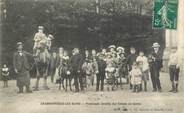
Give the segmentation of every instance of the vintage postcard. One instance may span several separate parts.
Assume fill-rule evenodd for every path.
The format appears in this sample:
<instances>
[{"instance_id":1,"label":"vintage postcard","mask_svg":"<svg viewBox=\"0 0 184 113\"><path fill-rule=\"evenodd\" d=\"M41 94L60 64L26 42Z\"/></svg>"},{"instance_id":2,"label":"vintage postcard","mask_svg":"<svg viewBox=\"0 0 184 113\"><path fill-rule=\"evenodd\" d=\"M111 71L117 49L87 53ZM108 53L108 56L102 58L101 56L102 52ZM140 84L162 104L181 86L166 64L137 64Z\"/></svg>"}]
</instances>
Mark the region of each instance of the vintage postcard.
<instances>
[{"instance_id":1,"label":"vintage postcard","mask_svg":"<svg viewBox=\"0 0 184 113\"><path fill-rule=\"evenodd\" d=\"M0 0L0 97L0 113L184 113L184 38L184 0Z\"/></svg>"}]
</instances>

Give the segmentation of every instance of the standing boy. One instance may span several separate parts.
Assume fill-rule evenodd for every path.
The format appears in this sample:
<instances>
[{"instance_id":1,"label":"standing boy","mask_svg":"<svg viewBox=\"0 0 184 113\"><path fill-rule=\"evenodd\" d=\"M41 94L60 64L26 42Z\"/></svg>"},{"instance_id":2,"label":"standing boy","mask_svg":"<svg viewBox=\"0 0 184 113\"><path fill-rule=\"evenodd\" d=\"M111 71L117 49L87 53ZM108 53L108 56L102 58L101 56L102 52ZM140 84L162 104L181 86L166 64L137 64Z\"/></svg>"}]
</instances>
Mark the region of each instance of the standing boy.
<instances>
[{"instance_id":1,"label":"standing boy","mask_svg":"<svg viewBox=\"0 0 184 113\"><path fill-rule=\"evenodd\" d=\"M179 64L177 52L176 53L177 48L173 47L171 50L171 54L170 55L168 64L169 68L170 79L172 84L172 90L171 88L170 92L177 93L178 91L178 82L180 69L180 65Z\"/></svg>"}]
</instances>

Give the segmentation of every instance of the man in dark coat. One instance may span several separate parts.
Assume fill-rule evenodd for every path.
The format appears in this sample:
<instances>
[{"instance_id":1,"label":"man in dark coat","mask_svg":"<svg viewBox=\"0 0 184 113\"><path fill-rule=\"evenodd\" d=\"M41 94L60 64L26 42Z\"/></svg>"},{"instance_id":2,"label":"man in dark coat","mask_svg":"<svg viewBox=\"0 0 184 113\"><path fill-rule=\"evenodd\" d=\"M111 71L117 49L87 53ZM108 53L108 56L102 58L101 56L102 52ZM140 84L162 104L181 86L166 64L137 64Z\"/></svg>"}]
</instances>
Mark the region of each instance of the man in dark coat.
<instances>
[{"instance_id":1,"label":"man in dark coat","mask_svg":"<svg viewBox=\"0 0 184 113\"><path fill-rule=\"evenodd\" d=\"M28 55L30 54L24 51L23 50L23 44L20 42L19 42L17 43L18 51L14 53L13 59L13 63L15 72L17 75L17 85L19 89L18 93L23 93L23 89L24 85L26 87L26 91L27 93L31 93L32 91L30 89L30 73L29 75L30 66L28 62Z\"/></svg>"},{"instance_id":2,"label":"man in dark coat","mask_svg":"<svg viewBox=\"0 0 184 113\"><path fill-rule=\"evenodd\" d=\"M70 64L72 68L72 73L74 77L75 92L79 92L79 84L80 82L80 86L81 90L84 90L83 86L82 82L83 84L82 79L82 73L81 75L82 72L81 71L83 59L83 57L80 53L78 48L74 48L73 53L73 55L70 60Z\"/></svg>"},{"instance_id":3,"label":"man in dark coat","mask_svg":"<svg viewBox=\"0 0 184 113\"><path fill-rule=\"evenodd\" d=\"M103 58L103 55L101 54L99 54L99 56L97 60L98 68L99 73L97 74L97 78L96 91L99 91L100 82L101 84L101 91L105 90L104 89L104 85L105 73L106 63Z\"/></svg>"},{"instance_id":4,"label":"man in dark coat","mask_svg":"<svg viewBox=\"0 0 184 113\"><path fill-rule=\"evenodd\" d=\"M134 47L131 47L130 49L130 53L127 58L127 60L128 70L131 71L132 70L132 66L135 61L136 61L137 57L136 51ZM132 89L132 84L130 82L130 89Z\"/></svg>"},{"instance_id":5,"label":"man in dark coat","mask_svg":"<svg viewBox=\"0 0 184 113\"><path fill-rule=\"evenodd\" d=\"M49 69L49 73L51 77L51 81L53 84L54 80L54 76L56 71L57 63L57 55L55 51L54 51L51 56L50 61Z\"/></svg>"},{"instance_id":6,"label":"man in dark coat","mask_svg":"<svg viewBox=\"0 0 184 113\"><path fill-rule=\"evenodd\" d=\"M161 85L159 77L160 77L160 71L163 65L162 64L162 54L159 49L160 45L158 43L154 43L152 47L153 47L154 50L149 58L150 71L152 83L153 85L153 92L157 91L160 92L161 92Z\"/></svg>"}]
</instances>

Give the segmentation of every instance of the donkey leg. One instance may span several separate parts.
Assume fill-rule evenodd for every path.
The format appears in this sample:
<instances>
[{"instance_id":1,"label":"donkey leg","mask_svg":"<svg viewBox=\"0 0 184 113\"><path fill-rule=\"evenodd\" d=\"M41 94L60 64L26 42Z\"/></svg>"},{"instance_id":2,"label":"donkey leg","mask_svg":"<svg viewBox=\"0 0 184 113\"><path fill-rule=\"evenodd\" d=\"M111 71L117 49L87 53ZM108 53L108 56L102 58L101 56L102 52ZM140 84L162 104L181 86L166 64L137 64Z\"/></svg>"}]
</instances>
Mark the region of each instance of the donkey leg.
<instances>
[{"instance_id":1,"label":"donkey leg","mask_svg":"<svg viewBox=\"0 0 184 113\"><path fill-rule=\"evenodd\" d=\"M59 78L58 82L59 86L58 90L61 90L61 78Z\"/></svg>"},{"instance_id":2,"label":"donkey leg","mask_svg":"<svg viewBox=\"0 0 184 113\"><path fill-rule=\"evenodd\" d=\"M47 75L44 75L43 80L43 87L45 90L49 90L49 88L47 84Z\"/></svg>"},{"instance_id":3,"label":"donkey leg","mask_svg":"<svg viewBox=\"0 0 184 113\"><path fill-rule=\"evenodd\" d=\"M33 87L33 91L39 91L39 87L38 89L39 85L39 82L40 78L38 76L36 79L35 86Z\"/></svg>"},{"instance_id":4,"label":"donkey leg","mask_svg":"<svg viewBox=\"0 0 184 113\"><path fill-rule=\"evenodd\" d=\"M38 69L38 64L36 62L36 80L34 88L33 86L33 91L38 91L39 89L38 90L39 86L40 74L39 70Z\"/></svg>"},{"instance_id":5,"label":"donkey leg","mask_svg":"<svg viewBox=\"0 0 184 113\"><path fill-rule=\"evenodd\" d=\"M91 84L93 87L94 83L94 75L92 75L91 78Z\"/></svg>"},{"instance_id":6,"label":"donkey leg","mask_svg":"<svg viewBox=\"0 0 184 113\"><path fill-rule=\"evenodd\" d=\"M68 81L68 77L66 77L66 81L65 85L66 87L65 91L67 91Z\"/></svg>"},{"instance_id":7,"label":"donkey leg","mask_svg":"<svg viewBox=\"0 0 184 113\"><path fill-rule=\"evenodd\" d=\"M120 76L120 86L122 90L123 88L122 76Z\"/></svg>"},{"instance_id":8,"label":"donkey leg","mask_svg":"<svg viewBox=\"0 0 184 113\"><path fill-rule=\"evenodd\" d=\"M73 78L69 77L69 83L70 91L72 91L72 88L71 83L72 79Z\"/></svg>"},{"instance_id":9,"label":"donkey leg","mask_svg":"<svg viewBox=\"0 0 184 113\"><path fill-rule=\"evenodd\" d=\"M62 84L63 90L65 90L64 83L65 78L62 79Z\"/></svg>"}]
</instances>

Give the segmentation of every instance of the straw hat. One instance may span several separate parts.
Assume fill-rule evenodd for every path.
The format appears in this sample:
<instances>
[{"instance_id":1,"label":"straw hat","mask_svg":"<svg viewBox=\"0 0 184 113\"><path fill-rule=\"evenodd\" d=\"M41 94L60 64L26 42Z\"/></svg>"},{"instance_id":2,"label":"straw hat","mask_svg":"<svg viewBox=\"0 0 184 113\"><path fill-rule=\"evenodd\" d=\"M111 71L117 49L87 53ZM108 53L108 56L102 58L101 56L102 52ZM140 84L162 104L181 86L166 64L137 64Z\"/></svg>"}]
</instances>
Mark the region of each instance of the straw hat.
<instances>
[{"instance_id":1,"label":"straw hat","mask_svg":"<svg viewBox=\"0 0 184 113\"><path fill-rule=\"evenodd\" d=\"M47 36L52 39L54 39L54 36L50 34Z\"/></svg>"},{"instance_id":2,"label":"straw hat","mask_svg":"<svg viewBox=\"0 0 184 113\"><path fill-rule=\"evenodd\" d=\"M17 46L22 45L24 44L21 42L17 42Z\"/></svg>"},{"instance_id":3,"label":"straw hat","mask_svg":"<svg viewBox=\"0 0 184 113\"><path fill-rule=\"evenodd\" d=\"M155 42L156 43L153 43L152 47L155 48L159 48L160 47L159 43Z\"/></svg>"},{"instance_id":4,"label":"straw hat","mask_svg":"<svg viewBox=\"0 0 184 113\"><path fill-rule=\"evenodd\" d=\"M42 26L38 26L38 29L42 29L43 31L44 27Z\"/></svg>"},{"instance_id":5,"label":"straw hat","mask_svg":"<svg viewBox=\"0 0 184 113\"><path fill-rule=\"evenodd\" d=\"M125 49L123 47L119 47L118 46L117 51L122 50L123 53Z\"/></svg>"},{"instance_id":6,"label":"straw hat","mask_svg":"<svg viewBox=\"0 0 184 113\"><path fill-rule=\"evenodd\" d=\"M116 46L115 45L111 45L107 48L111 49L109 48L114 48L115 50Z\"/></svg>"}]
</instances>

